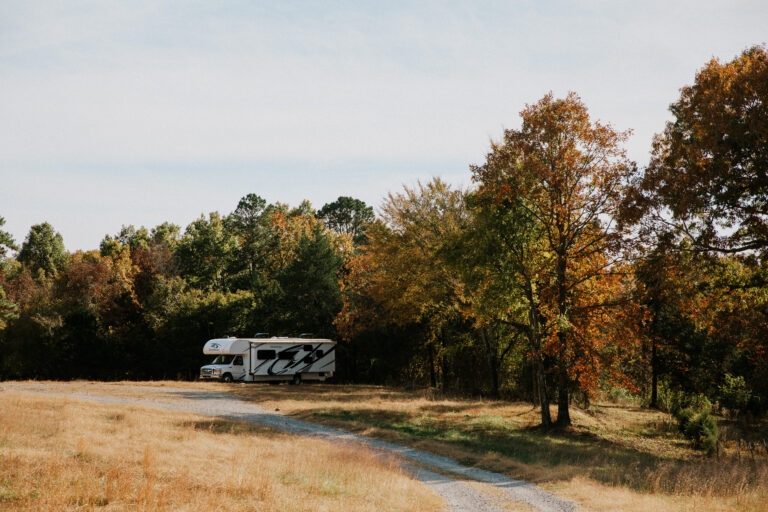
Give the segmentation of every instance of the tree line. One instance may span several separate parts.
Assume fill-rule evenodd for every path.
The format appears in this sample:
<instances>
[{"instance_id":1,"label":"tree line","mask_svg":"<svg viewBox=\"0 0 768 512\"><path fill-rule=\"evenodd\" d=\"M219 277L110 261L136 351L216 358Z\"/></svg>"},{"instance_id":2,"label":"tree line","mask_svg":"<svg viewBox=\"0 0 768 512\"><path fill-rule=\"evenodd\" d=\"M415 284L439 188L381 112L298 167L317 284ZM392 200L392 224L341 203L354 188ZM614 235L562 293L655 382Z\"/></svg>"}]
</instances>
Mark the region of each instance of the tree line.
<instances>
[{"instance_id":1,"label":"tree line","mask_svg":"<svg viewBox=\"0 0 768 512\"><path fill-rule=\"evenodd\" d=\"M258 331L284 335L306 332L339 339L339 380L428 386L456 392L527 399L540 406L542 425L569 425L571 403L588 403L598 390L642 396L655 408L675 393L704 397L735 414L762 414L768 407L768 101L768 48L756 45L725 64L715 59L707 62L670 108L673 118L654 138L648 165L641 167L627 157L624 145L630 134L591 118L585 104L574 92L558 99L550 93L520 112L521 124L493 142L484 162L470 166L473 185L466 189L452 187L438 178L387 195L377 212L361 201L344 196L316 211L307 201L294 208L249 194L227 216L211 212L183 229L167 222L151 229L128 226L103 240L98 251L65 252L61 236L47 223L33 226L20 247L0 228L0 371L3 378L192 378L198 372L203 341L222 335L251 336ZM557 418L551 418L549 404L557 404Z\"/></svg>"}]
</instances>

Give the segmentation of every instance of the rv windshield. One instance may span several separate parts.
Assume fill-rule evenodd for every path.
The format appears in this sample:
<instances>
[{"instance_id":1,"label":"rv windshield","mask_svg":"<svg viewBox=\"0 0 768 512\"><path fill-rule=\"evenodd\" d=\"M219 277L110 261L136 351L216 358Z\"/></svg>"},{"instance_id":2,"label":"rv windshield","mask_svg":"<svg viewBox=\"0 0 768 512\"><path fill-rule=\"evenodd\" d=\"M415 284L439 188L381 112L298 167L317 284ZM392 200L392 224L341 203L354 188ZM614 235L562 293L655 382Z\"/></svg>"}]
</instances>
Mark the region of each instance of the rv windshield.
<instances>
[{"instance_id":1,"label":"rv windshield","mask_svg":"<svg viewBox=\"0 0 768 512\"><path fill-rule=\"evenodd\" d=\"M234 357L233 355L219 355L213 360L211 364L214 364L227 365L231 363Z\"/></svg>"}]
</instances>

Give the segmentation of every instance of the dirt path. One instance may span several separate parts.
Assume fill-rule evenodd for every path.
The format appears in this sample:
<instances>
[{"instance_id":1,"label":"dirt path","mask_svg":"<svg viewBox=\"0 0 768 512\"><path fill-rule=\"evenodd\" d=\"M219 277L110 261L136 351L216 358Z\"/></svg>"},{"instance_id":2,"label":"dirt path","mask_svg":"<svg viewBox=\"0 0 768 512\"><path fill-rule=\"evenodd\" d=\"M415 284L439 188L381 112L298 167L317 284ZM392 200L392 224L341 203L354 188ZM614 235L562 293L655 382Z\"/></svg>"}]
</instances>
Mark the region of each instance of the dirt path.
<instances>
[{"instance_id":1,"label":"dirt path","mask_svg":"<svg viewBox=\"0 0 768 512\"><path fill-rule=\"evenodd\" d=\"M130 386L147 394L144 398L113 396L100 392L60 391L63 384L27 383L4 382L0 385L0 389L79 398L104 403L137 404L222 418L267 426L293 434L318 437L333 442L352 442L361 443L378 450L395 454L420 465L406 464L406 468L414 477L435 490L443 498L450 512L501 512L505 503L512 502L522 503L542 512L571 512L575 510L574 504L560 499L532 484L512 479L500 474L461 465L453 460L426 452L295 419L268 410L225 393L164 387ZM423 465L493 486L497 492L485 493L463 481L424 468Z\"/></svg>"}]
</instances>

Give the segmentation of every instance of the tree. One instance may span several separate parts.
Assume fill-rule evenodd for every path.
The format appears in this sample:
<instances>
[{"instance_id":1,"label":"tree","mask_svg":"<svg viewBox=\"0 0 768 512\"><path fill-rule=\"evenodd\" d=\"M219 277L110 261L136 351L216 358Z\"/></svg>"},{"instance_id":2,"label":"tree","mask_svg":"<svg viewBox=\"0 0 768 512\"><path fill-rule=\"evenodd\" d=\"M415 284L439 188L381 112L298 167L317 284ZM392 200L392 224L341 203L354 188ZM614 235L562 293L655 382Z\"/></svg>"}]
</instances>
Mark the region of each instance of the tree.
<instances>
[{"instance_id":1,"label":"tree","mask_svg":"<svg viewBox=\"0 0 768 512\"><path fill-rule=\"evenodd\" d=\"M41 271L46 275L53 276L65 265L67 258L61 234L57 233L48 222L32 226L19 253L18 260L34 272Z\"/></svg>"},{"instance_id":2,"label":"tree","mask_svg":"<svg viewBox=\"0 0 768 512\"><path fill-rule=\"evenodd\" d=\"M593 389L597 382L599 348L606 346L606 331L598 327L604 320L601 311L621 303L612 293L617 289L623 234L615 222L625 181L631 177L634 167L626 158L622 145L629 132L616 132L611 126L590 121L587 109L576 94L570 93L565 99L555 99L551 93L521 112L522 126L520 130L505 130L503 142L493 143L484 165L472 167L474 179L479 185L476 195L478 203L499 207L525 210L536 226L535 238L527 242L531 253L523 273L536 297L528 302L539 306L530 319L541 319L543 349L556 359L558 379L558 425L570 425L568 388L573 378L585 389Z\"/></svg>"},{"instance_id":3,"label":"tree","mask_svg":"<svg viewBox=\"0 0 768 512\"><path fill-rule=\"evenodd\" d=\"M347 234L352 236L355 243L359 244L365 241L366 226L372 222L375 218L373 208L368 206L363 201L346 196L340 196L336 201L326 204L318 211L318 215L325 223L328 228L339 233Z\"/></svg>"},{"instance_id":4,"label":"tree","mask_svg":"<svg viewBox=\"0 0 768 512\"><path fill-rule=\"evenodd\" d=\"M15 244L14 240L11 234L1 229L0 230L0 260L2 260L8 252L14 250L18 250L18 248ZM6 223L5 219L0 215L0 229Z\"/></svg>"},{"instance_id":5,"label":"tree","mask_svg":"<svg viewBox=\"0 0 768 512\"><path fill-rule=\"evenodd\" d=\"M170 250L174 250L181 238L181 230L179 226L175 224L167 222L165 222L151 229L150 236L151 242L156 245L165 244Z\"/></svg>"},{"instance_id":6,"label":"tree","mask_svg":"<svg viewBox=\"0 0 768 512\"><path fill-rule=\"evenodd\" d=\"M6 327L8 321L18 317L17 312L18 306L7 298L6 294L2 286L0 286L0 331Z\"/></svg>"},{"instance_id":7,"label":"tree","mask_svg":"<svg viewBox=\"0 0 768 512\"><path fill-rule=\"evenodd\" d=\"M693 85L682 88L680 99L669 107L674 118L654 140L650 165L634 181L625 201L624 218L632 224L644 220L648 232L669 231L688 242L693 250L718 253L765 252L768 248L768 47L756 46L745 51L738 57L725 64L714 58L697 73Z\"/></svg>"},{"instance_id":8,"label":"tree","mask_svg":"<svg viewBox=\"0 0 768 512\"><path fill-rule=\"evenodd\" d=\"M234 212L224 219L228 230L238 239L238 245L233 254L231 269L232 279L231 287L237 289L254 289L263 284L265 265L265 256L264 252L270 212L264 199L255 194L248 194L240 200Z\"/></svg>"},{"instance_id":9,"label":"tree","mask_svg":"<svg viewBox=\"0 0 768 512\"><path fill-rule=\"evenodd\" d=\"M319 337L328 337L333 335L333 320L341 308L341 299L339 285L339 274L343 260L335 251L321 226L316 225L311 234L302 236L296 250L296 256L290 264L280 271L277 277L282 293L280 304L282 311L278 313L282 318L283 329L310 332Z\"/></svg>"},{"instance_id":10,"label":"tree","mask_svg":"<svg viewBox=\"0 0 768 512\"><path fill-rule=\"evenodd\" d=\"M3 281L0 281L0 331L4 328L8 320L16 317L16 313L17 305L6 298L6 295L2 285ZM13 237L5 231L0 229L0 278L4 277L2 274L4 270L4 259L9 250L17 250ZM5 219L0 216L0 228L5 224Z\"/></svg>"},{"instance_id":11,"label":"tree","mask_svg":"<svg viewBox=\"0 0 768 512\"><path fill-rule=\"evenodd\" d=\"M467 299L480 326L484 339L488 338L483 329L489 324L500 323L510 327L527 338L531 351L534 403L538 398L542 425L546 428L551 426L548 395L545 378L545 356L543 352L545 321L536 277L544 272L541 266L547 260L541 257L539 240L541 227L526 208L513 204L502 206L484 200L472 193L468 198L468 204L473 212L472 225L455 243L457 248L452 251L463 274L466 290ZM511 342L504 350L512 348Z\"/></svg>"},{"instance_id":12,"label":"tree","mask_svg":"<svg viewBox=\"0 0 768 512\"><path fill-rule=\"evenodd\" d=\"M147 229L143 226L137 229L132 225L123 225L119 233L113 237L109 235L105 235L104 239L100 242L100 251L102 256L108 255L122 247L128 247L131 252L141 249L146 249L149 245L151 241L150 234Z\"/></svg>"},{"instance_id":13,"label":"tree","mask_svg":"<svg viewBox=\"0 0 768 512\"><path fill-rule=\"evenodd\" d=\"M226 228L224 221L218 213L214 212L209 214L208 220L203 216L191 223L187 228L184 236L180 242L176 252L178 258L181 275L188 279L190 284L197 288L209 290L219 289L225 276L226 267L230 256L237 246L237 242L232 235Z\"/></svg>"},{"instance_id":14,"label":"tree","mask_svg":"<svg viewBox=\"0 0 768 512\"><path fill-rule=\"evenodd\" d=\"M381 208L383 221L371 224L368 229L369 243L347 264L348 274L343 285L345 304L336 322L345 338L349 339L380 312L383 318L400 326L418 323L424 324L427 331L427 341L425 347L430 383L435 387L438 382L438 365L445 369L443 351L446 347L445 327L452 321L460 318L462 283L457 274L445 264L441 252L446 241L467 223L467 215L463 190L455 190L436 177L426 185L420 183L413 189L406 187L401 194L389 194ZM379 311L371 312L369 306L373 306Z\"/></svg>"},{"instance_id":15,"label":"tree","mask_svg":"<svg viewBox=\"0 0 768 512\"><path fill-rule=\"evenodd\" d=\"M235 231L244 236L251 236L259 231L262 224L267 205L266 201L258 195L252 193L241 198L234 212L228 216L227 221Z\"/></svg>"}]
</instances>

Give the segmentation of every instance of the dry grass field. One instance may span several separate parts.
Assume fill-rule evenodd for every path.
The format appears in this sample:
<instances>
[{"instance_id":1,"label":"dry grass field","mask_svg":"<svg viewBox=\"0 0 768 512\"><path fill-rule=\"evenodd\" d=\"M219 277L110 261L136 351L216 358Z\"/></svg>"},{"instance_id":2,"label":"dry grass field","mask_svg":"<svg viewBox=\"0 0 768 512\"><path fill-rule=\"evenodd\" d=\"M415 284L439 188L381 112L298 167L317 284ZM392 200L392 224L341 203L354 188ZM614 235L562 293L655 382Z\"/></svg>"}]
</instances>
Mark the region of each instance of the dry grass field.
<instances>
[{"instance_id":1,"label":"dry grass field","mask_svg":"<svg viewBox=\"0 0 768 512\"><path fill-rule=\"evenodd\" d=\"M411 392L373 386L338 386L328 385L288 386L234 385L212 384L268 408L278 408L286 414L438 453L462 462L530 481L595 511L768 511L768 459L763 452L752 459L745 454L737 461L735 450L728 448L719 460L706 458L678 434L676 425L668 414L627 405L595 404L587 410L573 409L574 426L564 431L546 433L537 429L538 414L529 404L426 396L424 392ZM193 385L211 387L211 383L197 383Z\"/></svg>"},{"instance_id":2,"label":"dry grass field","mask_svg":"<svg viewBox=\"0 0 768 512\"><path fill-rule=\"evenodd\" d=\"M144 407L123 405L103 405L79 400L6 391L0 392L0 511L199 511L203 510L250 511L377 511L381 510L426 511L441 510L441 500L425 486L404 475L396 461L357 446L342 446L315 439L292 436L248 425ZM111 391L118 391L119 386L109 386Z\"/></svg>"},{"instance_id":3,"label":"dry grass field","mask_svg":"<svg viewBox=\"0 0 768 512\"><path fill-rule=\"evenodd\" d=\"M399 390L376 386L224 384L212 382L82 383L68 383L61 388L122 396L164 398L163 387L199 389L229 392L262 406L295 417L414 447L453 458L458 461L532 482L580 505L580 510L645 512L652 511L768 511L768 456L757 454L754 461L744 453L740 462L731 447L718 459L706 458L679 435L669 415L628 405L594 404L589 410L573 409L574 426L564 431L544 432L536 428L538 414L529 404L459 398L427 396L424 392Z\"/></svg>"}]
</instances>

